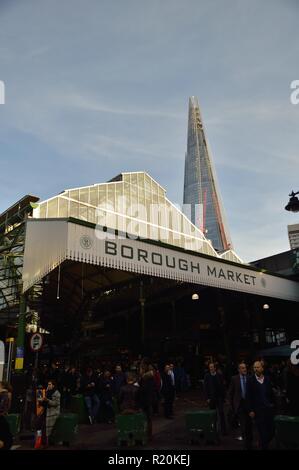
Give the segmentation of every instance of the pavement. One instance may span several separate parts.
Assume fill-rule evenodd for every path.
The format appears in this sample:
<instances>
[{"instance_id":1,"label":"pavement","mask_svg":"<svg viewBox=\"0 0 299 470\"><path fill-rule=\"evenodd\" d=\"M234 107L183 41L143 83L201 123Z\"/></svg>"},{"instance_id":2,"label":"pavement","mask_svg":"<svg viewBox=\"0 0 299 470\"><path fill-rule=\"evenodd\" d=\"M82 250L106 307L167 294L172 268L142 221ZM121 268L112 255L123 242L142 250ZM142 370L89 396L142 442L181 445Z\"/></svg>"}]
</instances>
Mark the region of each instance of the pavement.
<instances>
[{"instance_id":1,"label":"pavement","mask_svg":"<svg viewBox=\"0 0 299 470\"><path fill-rule=\"evenodd\" d=\"M239 430L233 431L227 436L222 436L220 444L205 444L202 442L191 444L186 433L185 420L185 411L192 411L204 408L205 404L196 396L196 391L191 391L176 399L174 406L174 419L171 420L165 419L162 413L162 404L160 407L160 415L153 418L153 439L145 446L137 446L129 449L141 450L145 449L149 450L153 449L176 450L242 450L242 442L236 438L240 436ZM117 445L117 433L115 424L101 423L91 425L89 424L79 425L78 433L75 440L69 447L61 445L49 446L48 450L98 450L121 449ZM20 437L14 442L15 450L33 450L34 443L32 433L21 433Z\"/></svg>"}]
</instances>

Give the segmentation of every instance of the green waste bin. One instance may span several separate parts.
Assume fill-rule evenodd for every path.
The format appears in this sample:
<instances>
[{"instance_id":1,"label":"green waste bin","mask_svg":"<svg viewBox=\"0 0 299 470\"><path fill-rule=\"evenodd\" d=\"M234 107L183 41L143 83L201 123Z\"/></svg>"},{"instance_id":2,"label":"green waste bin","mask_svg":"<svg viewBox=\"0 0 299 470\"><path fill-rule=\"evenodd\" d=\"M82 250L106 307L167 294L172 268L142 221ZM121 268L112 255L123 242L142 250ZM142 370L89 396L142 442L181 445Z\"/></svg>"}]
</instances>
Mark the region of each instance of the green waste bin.
<instances>
[{"instance_id":1,"label":"green waste bin","mask_svg":"<svg viewBox=\"0 0 299 470\"><path fill-rule=\"evenodd\" d=\"M299 417L294 417L282 415L278 415L274 418L275 428L275 435L276 447L279 448L283 447L289 449L299 449Z\"/></svg>"},{"instance_id":2,"label":"green waste bin","mask_svg":"<svg viewBox=\"0 0 299 470\"><path fill-rule=\"evenodd\" d=\"M10 431L13 437L15 437L20 431L21 419L21 415L19 414L9 414L4 416L9 425Z\"/></svg>"},{"instance_id":3,"label":"green waste bin","mask_svg":"<svg viewBox=\"0 0 299 470\"><path fill-rule=\"evenodd\" d=\"M147 442L147 421L145 415L142 413L134 413L136 414L120 415L116 415L117 437L117 441L119 446L124 443L130 446L134 445L139 442L144 446Z\"/></svg>"},{"instance_id":4,"label":"green waste bin","mask_svg":"<svg viewBox=\"0 0 299 470\"><path fill-rule=\"evenodd\" d=\"M206 443L212 441L218 444L220 441L217 423L217 414L216 410L199 410L195 411L186 412L185 416L185 420L188 437L191 443L195 441L199 442L203 438Z\"/></svg>"},{"instance_id":5,"label":"green waste bin","mask_svg":"<svg viewBox=\"0 0 299 470\"><path fill-rule=\"evenodd\" d=\"M70 406L70 412L78 415L78 420L79 424L88 424L89 422L88 413L85 402L84 397L82 394L76 394L78 395L74 395L71 397Z\"/></svg>"},{"instance_id":6,"label":"green waste bin","mask_svg":"<svg viewBox=\"0 0 299 470\"><path fill-rule=\"evenodd\" d=\"M75 440L78 430L78 415L73 413L61 413L58 417L53 428L50 438L53 443L56 444L61 442L67 445L71 444Z\"/></svg>"}]
</instances>

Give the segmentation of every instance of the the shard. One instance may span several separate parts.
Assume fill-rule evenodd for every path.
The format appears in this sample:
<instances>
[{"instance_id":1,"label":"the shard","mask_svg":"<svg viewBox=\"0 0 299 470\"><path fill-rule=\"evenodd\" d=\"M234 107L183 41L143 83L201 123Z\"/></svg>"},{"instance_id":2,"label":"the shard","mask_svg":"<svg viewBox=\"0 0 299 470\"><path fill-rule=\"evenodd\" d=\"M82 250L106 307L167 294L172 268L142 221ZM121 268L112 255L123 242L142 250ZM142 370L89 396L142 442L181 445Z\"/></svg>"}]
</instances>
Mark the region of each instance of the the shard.
<instances>
[{"instance_id":1,"label":"the shard","mask_svg":"<svg viewBox=\"0 0 299 470\"><path fill-rule=\"evenodd\" d=\"M198 101L196 97L192 96L189 100L189 111L188 128L187 151L185 158L184 197L184 210L194 224L201 229L207 238L212 242L213 246L217 251L222 252L232 248L232 244L226 224L225 220L224 211L222 206L214 168L203 127Z\"/></svg>"}]
</instances>

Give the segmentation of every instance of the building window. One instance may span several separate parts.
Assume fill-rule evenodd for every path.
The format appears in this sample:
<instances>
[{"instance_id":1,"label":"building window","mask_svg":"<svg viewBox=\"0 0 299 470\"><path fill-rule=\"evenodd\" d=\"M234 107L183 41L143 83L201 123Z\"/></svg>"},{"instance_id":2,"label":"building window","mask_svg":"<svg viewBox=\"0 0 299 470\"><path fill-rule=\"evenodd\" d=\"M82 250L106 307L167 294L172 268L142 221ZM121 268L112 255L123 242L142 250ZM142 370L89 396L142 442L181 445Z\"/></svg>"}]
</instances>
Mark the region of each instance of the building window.
<instances>
[{"instance_id":1,"label":"building window","mask_svg":"<svg viewBox=\"0 0 299 470\"><path fill-rule=\"evenodd\" d=\"M286 344L286 334L284 330L273 330L267 329L265 335L266 333L266 343L275 345L279 346L285 344Z\"/></svg>"},{"instance_id":2,"label":"building window","mask_svg":"<svg viewBox=\"0 0 299 470\"><path fill-rule=\"evenodd\" d=\"M266 330L265 335L266 343L271 344L275 343L275 334L273 330Z\"/></svg>"},{"instance_id":3,"label":"building window","mask_svg":"<svg viewBox=\"0 0 299 470\"><path fill-rule=\"evenodd\" d=\"M280 332L276 332L276 341L277 345L281 345L286 344L286 335L285 331L278 331Z\"/></svg>"}]
</instances>

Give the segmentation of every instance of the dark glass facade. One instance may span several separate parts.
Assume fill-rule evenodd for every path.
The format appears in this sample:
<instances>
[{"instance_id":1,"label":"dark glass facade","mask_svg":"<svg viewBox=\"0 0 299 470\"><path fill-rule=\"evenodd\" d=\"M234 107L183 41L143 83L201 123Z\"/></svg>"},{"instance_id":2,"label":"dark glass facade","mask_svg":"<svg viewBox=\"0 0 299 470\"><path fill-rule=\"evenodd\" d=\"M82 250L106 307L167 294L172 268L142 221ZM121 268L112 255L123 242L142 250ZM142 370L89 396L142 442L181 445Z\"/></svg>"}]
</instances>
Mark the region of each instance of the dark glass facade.
<instances>
[{"instance_id":1,"label":"dark glass facade","mask_svg":"<svg viewBox=\"0 0 299 470\"><path fill-rule=\"evenodd\" d=\"M219 193L216 182L215 170L214 170L208 148L199 108L197 97L191 97L189 100L189 111L188 128L187 151L185 159L184 196L185 213L190 217L192 222L203 231L205 235L212 243L214 248L218 251L223 252L233 247L224 221L224 216ZM190 205L191 207L191 218L190 215Z\"/></svg>"}]
</instances>

